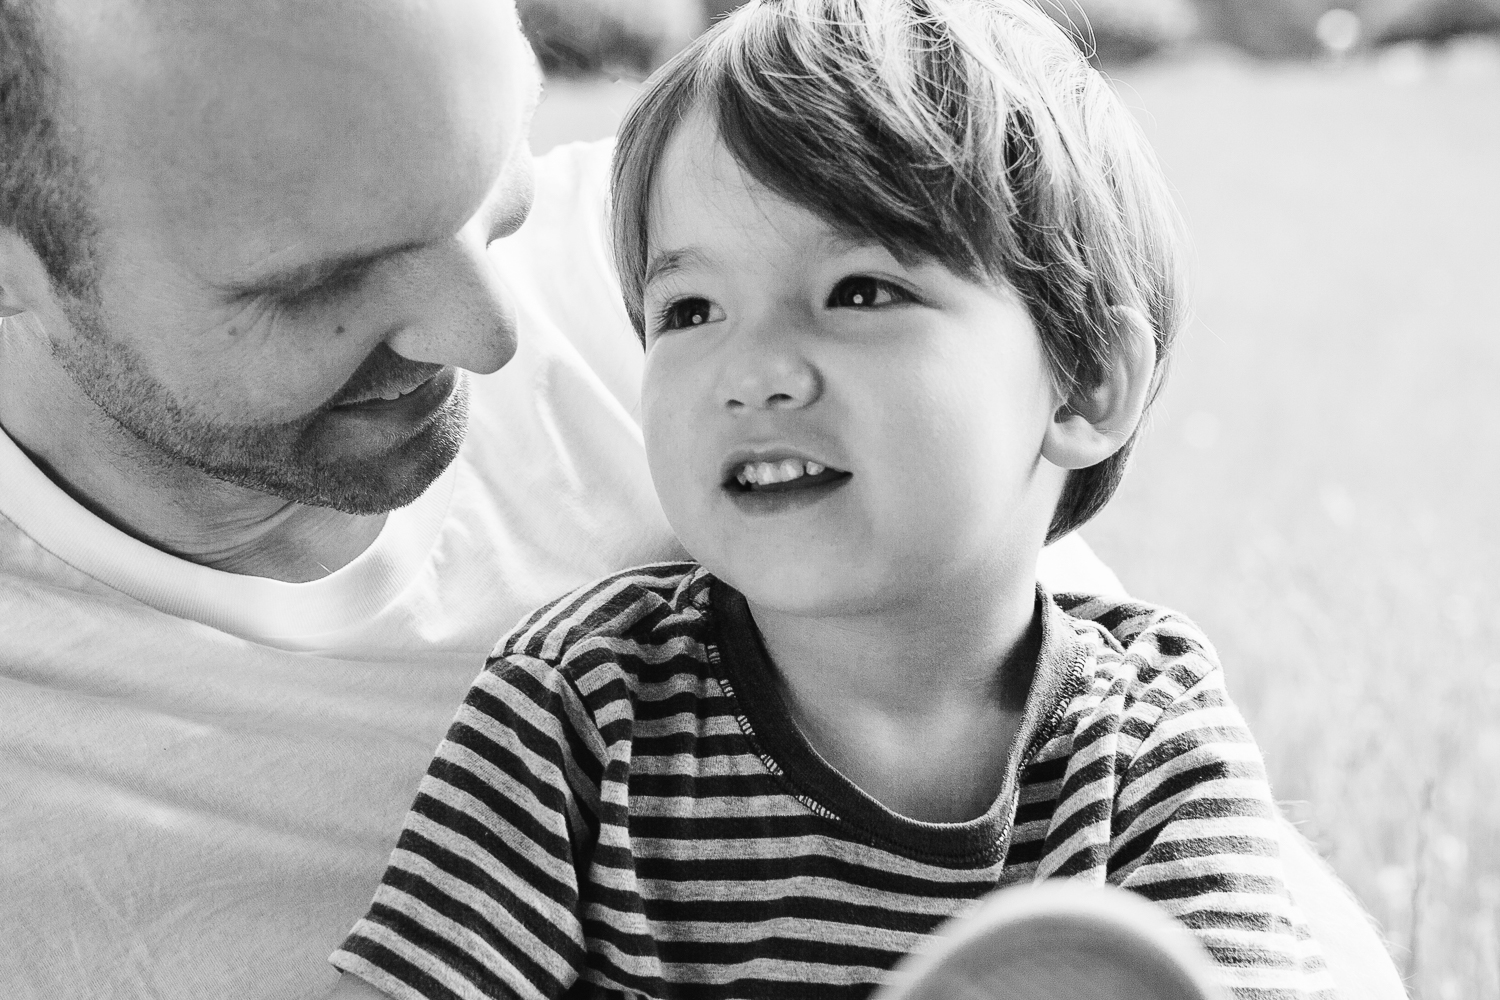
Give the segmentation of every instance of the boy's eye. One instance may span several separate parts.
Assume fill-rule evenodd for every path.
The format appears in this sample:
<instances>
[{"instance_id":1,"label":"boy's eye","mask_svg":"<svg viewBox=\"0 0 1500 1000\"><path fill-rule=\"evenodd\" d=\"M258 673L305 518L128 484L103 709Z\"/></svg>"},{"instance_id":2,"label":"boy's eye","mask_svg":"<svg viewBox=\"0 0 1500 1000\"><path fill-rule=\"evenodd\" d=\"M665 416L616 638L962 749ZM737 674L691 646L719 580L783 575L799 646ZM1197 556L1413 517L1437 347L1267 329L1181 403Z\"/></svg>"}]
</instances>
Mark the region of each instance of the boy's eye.
<instances>
[{"instance_id":1,"label":"boy's eye","mask_svg":"<svg viewBox=\"0 0 1500 1000\"><path fill-rule=\"evenodd\" d=\"M828 308L877 308L911 300L911 296L903 289L891 283L874 277L861 275L848 277L840 281L830 293L827 304Z\"/></svg>"},{"instance_id":2,"label":"boy's eye","mask_svg":"<svg viewBox=\"0 0 1500 1000\"><path fill-rule=\"evenodd\" d=\"M702 325L723 319L722 313L707 299L696 297L687 297L667 304L660 312L657 324L657 330L668 330L683 329Z\"/></svg>"}]
</instances>

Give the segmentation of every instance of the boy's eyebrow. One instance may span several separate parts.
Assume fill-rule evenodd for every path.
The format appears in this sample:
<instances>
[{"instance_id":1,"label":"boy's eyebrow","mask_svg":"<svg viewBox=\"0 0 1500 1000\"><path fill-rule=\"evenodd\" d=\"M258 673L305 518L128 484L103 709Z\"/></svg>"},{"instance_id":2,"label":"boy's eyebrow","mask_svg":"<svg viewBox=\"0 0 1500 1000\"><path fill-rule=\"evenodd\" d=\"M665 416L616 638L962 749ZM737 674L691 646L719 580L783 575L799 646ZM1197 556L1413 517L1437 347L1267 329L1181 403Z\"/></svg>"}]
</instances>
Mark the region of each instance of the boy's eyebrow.
<instances>
[{"instance_id":1,"label":"boy's eyebrow","mask_svg":"<svg viewBox=\"0 0 1500 1000\"><path fill-rule=\"evenodd\" d=\"M839 230L836 230L821 237L822 253L829 258L841 254L872 250L884 251L904 266L909 266L915 259L903 254L875 236Z\"/></svg>"},{"instance_id":2,"label":"boy's eyebrow","mask_svg":"<svg viewBox=\"0 0 1500 1000\"><path fill-rule=\"evenodd\" d=\"M643 288L650 286L656 281L692 267L709 267L709 257L695 246L658 251L651 256L644 273ZM827 256L874 248L888 250L882 242L873 237L836 231L821 236L822 253Z\"/></svg>"},{"instance_id":3,"label":"boy's eyebrow","mask_svg":"<svg viewBox=\"0 0 1500 1000\"><path fill-rule=\"evenodd\" d=\"M644 285L648 286L662 278L694 266L702 266L706 264L706 257L702 252L694 248L682 248L657 252L651 257L645 270Z\"/></svg>"},{"instance_id":4,"label":"boy's eyebrow","mask_svg":"<svg viewBox=\"0 0 1500 1000\"><path fill-rule=\"evenodd\" d=\"M840 230L835 230L820 237L826 253L852 252L873 247L883 248L883 244L873 237L850 233Z\"/></svg>"}]
</instances>

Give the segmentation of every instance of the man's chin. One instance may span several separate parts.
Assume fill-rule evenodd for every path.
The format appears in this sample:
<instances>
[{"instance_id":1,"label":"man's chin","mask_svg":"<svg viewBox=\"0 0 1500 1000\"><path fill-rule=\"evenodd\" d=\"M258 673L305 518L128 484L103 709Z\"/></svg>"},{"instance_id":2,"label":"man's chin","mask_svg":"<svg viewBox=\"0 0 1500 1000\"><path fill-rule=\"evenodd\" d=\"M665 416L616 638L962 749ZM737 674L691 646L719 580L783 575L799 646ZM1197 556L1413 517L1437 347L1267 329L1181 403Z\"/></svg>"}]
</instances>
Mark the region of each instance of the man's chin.
<instances>
[{"instance_id":1,"label":"man's chin","mask_svg":"<svg viewBox=\"0 0 1500 1000\"><path fill-rule=\"evenodd\" d=\"M328 407L285 423L226 425L201 417L158 382L130 347L108 335L99 307L70 299L68 318L84 335L54 348L65 370L86 397L130 435L157 452L170 465L184 467L228 483L299 504L329 508L356 515L382 514L410 504L423 494L457 456L467 425L468 381L459 369L408 361L380 344L339 395L371 390L426 373L430 376L413 390L390 401L380 398Z\"/></svg>"},{"instance_id":2,"label":"man's chin","mask_svg":"<svg viewBox=\"0 0 1500 1000\"><path fill-rule=\"evenodd\" d=\"M317 489L296 495L289 491L280 494L283 498L312 506L328 507L354 516L383 514L409 505L419 499L443 473L457 456L462 442L462 426L456 433L431 442L418 454L401 453L381 462L350 467L320 468L311 477Z\"/></svg>"},{"instance_id":3,"label":"man's chin","mask_svg":"<svg viewBox=\"0 0 1500 1000\"><path fill-rule=\"evenodd\" d=\"M223 481L303 505L321 507L361 516L384 514L415 502L445 471L460 451L467 424L467 394L461 382L419 431L396 444L351 440L324 421L315 421L306 431L294 454L278 461L203 467L203 471Z\"/></svg>"}]
</instances>

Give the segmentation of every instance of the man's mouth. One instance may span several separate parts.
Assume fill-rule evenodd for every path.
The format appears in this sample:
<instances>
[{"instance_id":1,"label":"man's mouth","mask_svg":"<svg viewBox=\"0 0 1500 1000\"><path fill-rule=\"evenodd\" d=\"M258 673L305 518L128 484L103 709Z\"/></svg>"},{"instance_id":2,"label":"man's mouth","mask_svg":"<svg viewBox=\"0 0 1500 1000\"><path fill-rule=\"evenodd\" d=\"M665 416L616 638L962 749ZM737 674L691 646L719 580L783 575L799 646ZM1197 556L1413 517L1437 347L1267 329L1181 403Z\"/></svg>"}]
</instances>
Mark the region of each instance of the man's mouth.
<instances>
[{"instance_id":1,"label":"man's mouth","mask_svg":"<svg viewBox=\"0 0 1500 1000\"><path fill-rule=\"evenodd\" d=\"M377 398L387 401L394 401L420 388L420 384L404 390L395 390L383 393Z\"/></svg>"},{"instance_id":2,"label":"man's mouth","mask_svg":"<svg viewBox=\"0 0 1500 1000\"><path fill-rule=\"evenodd\" d=\"M444 407L457 388L459 379L455 368L442 368L425 379L415 380L410 377L376 384L350 395L348 399L331 407L328 416L339 426L360 427L386 435L407 436L426 426Z\"/></svg>"},{"instance_id":3,"label":"man's mouth","mask_svg":"<svg viewBox=\"0 0 1500 1000\"><path fill-rule=\"evenodd\" d=\"M770 461L746 461L735 466L729 479L725 484L726 488L748 493L769 493L811 488L849 479L850 473L810 460L793 458Z\"/></svg>"},{"instance_id":4,"label":"man's mouth","mask_svg":"<svg viewBox=\"0 0 1500 1000\"><path fill-rule=\"evenodd\" d=\"M408 383L403 386L394 386L383 388L379 390L370 390L360 394L358 398L347 400L335 404L335 408L351 407L380 402L396 402L428 386L436 376L432 375L414 384Z\"/></svg>"},{"instance_id":5,"label":"man's mouth","mask_svg":"<svg viewBox=\"0 0 1500 1000\"><path fill-rule=\"evenodd\" d=\"M430 390L451 382L451 369L437 363L412 361L399 355L384 343L376 346L335 396L328 409L335 410L379 411L393 404L401 408L404 401L415 403L410 397L428 395L422 390Z\"/></svg>"}]
</instances>

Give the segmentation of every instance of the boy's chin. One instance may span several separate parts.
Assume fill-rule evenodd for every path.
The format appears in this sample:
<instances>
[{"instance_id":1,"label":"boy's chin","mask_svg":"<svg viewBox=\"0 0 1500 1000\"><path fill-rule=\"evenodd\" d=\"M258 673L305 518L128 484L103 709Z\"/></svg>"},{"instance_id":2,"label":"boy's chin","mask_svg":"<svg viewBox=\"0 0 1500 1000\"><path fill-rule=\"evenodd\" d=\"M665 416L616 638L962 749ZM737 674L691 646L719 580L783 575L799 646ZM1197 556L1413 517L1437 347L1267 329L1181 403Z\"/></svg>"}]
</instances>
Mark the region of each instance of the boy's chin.
<instances>
[{"instance_id":1,"label":"boy's chin","mask_svg":"<svg viewBox=\"0 0 1500 1000\"><path fill-rule=\"evenodd\" d=\"M871 574L851 565L823 566L801 561L794 563L770 562L717 568L706 563L709 571L742 594L754 611L805 619L851 618L893 610L908 603L905 586L872 586Z\"/></svg>"}]
</instances>

